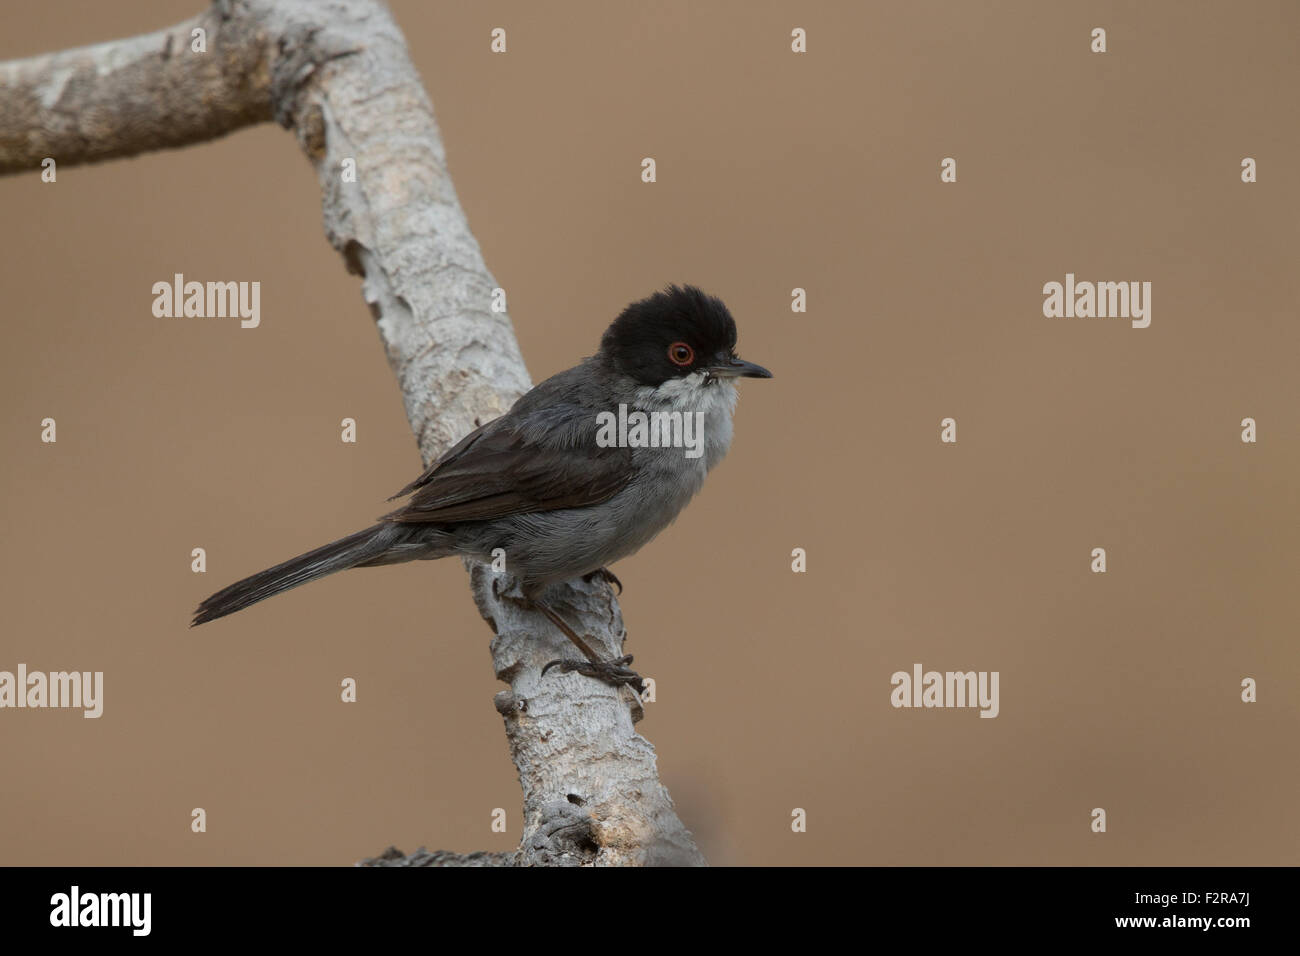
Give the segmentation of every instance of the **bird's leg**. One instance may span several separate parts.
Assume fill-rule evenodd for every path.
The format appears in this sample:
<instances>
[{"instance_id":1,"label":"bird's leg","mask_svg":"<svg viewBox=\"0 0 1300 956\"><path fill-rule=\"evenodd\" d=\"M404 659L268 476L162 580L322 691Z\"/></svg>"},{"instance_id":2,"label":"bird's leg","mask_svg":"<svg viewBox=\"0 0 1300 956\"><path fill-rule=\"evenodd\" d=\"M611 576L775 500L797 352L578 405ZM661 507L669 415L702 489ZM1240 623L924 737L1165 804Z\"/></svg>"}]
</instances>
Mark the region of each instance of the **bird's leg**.
<instances>
[{"instance_id":1,"label":"bird's leg","mask_svg":"<svg viewBox=\"0 0 1300 956\"><path fill-rule=\"evenodd\" d=\"M616 687L626 685L639 694L644 693L645 687L642 677L626 665L632 664L633 656L629 655L606 661L601 659L585 640L577 634L557 612L542 601L533 601L534 605L582 652L586 660L559 659L548 662L542 669L543 675L554 666L564 673L573 672L597 679Z\"/></svg>"},{"instance_id":2,"label":"bird's leg","mask_svg":"<svg viewBox=\"0 0 1300 956\"><path fill-rule=\"evenodd\" d=\"M617 576L606 567L601 567L583 577L583 580L589 583L598 576L613 586L617 587L617 592L620 596L623 592L623 586Z\"/></svg>"}]
</instances>

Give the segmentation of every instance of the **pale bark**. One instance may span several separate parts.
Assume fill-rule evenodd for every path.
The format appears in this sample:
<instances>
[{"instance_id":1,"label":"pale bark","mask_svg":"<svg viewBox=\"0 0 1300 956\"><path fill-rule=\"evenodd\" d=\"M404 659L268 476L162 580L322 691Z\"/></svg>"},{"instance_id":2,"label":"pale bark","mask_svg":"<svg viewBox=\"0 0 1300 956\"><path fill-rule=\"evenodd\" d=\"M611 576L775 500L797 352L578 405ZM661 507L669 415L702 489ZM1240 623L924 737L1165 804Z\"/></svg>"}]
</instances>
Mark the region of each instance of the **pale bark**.
<instances>
[{"instance_id":1,"label":"pale bark","mask_svg":"<svg viewBox=\"0 0 1300 956\"><path fill-rule=\"evenodd\" d=\"M61 167L199 142L272 117L293 131L319 176L326 236L362 284L426 464L477 425L501 414L531 385L507 315L490 311L495 286L452 186L433 112L397 25L379 0L229 0L178 26L143 37L0 64L0 172L37 171L47 155ZM654 749L632 729L642 705L631 695L577 674L539 674L543 663L574 652L550 624L503 591L509 580L476 565L470 577L477 606L496 634L490 646L496 675L510 686L496 696L524 796L523 840L514 854L391 853L369 865L700 864L704 861L657 776ZM575 582L554 600L563 615L612 658L621 655L624 634L618 601L606 583ZM191 53L191 29L207 30L207 53ZM355 160L357 182L343 181L343 160ZM453 640L434 626L429 639Z\"/></svg>"}]
</instances>

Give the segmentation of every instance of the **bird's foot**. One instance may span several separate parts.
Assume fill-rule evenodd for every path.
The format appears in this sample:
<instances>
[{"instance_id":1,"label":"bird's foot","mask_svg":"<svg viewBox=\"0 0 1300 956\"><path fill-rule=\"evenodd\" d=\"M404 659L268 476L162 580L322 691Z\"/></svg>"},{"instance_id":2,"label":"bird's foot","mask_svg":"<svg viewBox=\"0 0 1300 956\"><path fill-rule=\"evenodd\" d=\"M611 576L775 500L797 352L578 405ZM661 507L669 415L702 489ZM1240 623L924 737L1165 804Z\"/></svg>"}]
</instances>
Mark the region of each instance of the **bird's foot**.
<instances>
[{"instance_id":1,"label":"bird's foot","mask_svg":"<svg viewBox=\"0 0 1300 956\"><path fill-rule=\"evenodd\" d=\"M575 672L601 681L612 686L628 686L639 695L645 692L645 686L643 678L627 666L634 660L631 654L607 661L594 661L574 659L559 659L550 661L542 669L543 677L552 667L557 668L563 673Z\"/></svg>"},{"instance_id":2,"label":"bird's foot","mask_svg":"<svg viewBox=\"0 0 1300 956\"><path fill-rule=\"evenodd\" d=\"M621 595L623 591L623 586L617 576L607 568L602 567L584 576L583 580L588 583L598 577L601 578L611 585L616 587L618 595Z\"/></svg>"}]
</instances>

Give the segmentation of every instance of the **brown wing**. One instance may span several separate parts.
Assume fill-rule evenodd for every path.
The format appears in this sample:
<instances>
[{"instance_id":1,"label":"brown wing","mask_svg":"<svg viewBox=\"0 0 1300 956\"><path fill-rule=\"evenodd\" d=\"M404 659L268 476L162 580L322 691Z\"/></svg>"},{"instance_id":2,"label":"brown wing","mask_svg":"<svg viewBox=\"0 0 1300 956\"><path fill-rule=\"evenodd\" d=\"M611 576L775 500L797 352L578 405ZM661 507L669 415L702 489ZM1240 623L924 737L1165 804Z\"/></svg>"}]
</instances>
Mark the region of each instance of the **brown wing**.
<instances>
[{"instance_id":1,"label":"brown wing","mask_svg":"<svg viewBox=\"0 0 1300 956\"><path fill-rule=\"evenodd\" d=\"M479 428L453 447L394 498L414 492L410 502L380 520L409 523L434 523L491 519L519 513L589 506L609 499L632 478L631 451L626 448L596 446L594 420L588 412L575 408L564 412L553 407L545 411L546 422L507 423L500 419Z\"/></svg>"}]
</instances>

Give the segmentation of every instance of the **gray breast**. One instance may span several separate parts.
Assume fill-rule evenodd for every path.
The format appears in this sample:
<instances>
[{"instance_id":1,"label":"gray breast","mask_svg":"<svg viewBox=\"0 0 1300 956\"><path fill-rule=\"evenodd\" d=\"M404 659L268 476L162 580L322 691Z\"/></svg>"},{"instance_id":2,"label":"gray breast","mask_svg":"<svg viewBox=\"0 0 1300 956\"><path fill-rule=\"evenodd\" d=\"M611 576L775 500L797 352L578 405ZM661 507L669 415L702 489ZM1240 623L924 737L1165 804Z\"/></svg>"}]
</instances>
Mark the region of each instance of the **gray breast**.
<instances>
[{"instance_id":1,"label":"gray breast","mask_svg":"<svg viewBox=\"0 0 1300 956\"><path fill-rule=\"evenodd\" d=\"M636 448L632 453L638 470L631 483L607 501L595 506L514 516L501 531L508 532L507 561L529 589L583 575L633 554L671 524L702 486L708 471L724 458L731 441L735 388L729 383L718 383L691 397L697 401L686 411L703 411L703 455L688 458L684 447ZM674 410L681 410L686 402L674 401Z\"/></svg>"}]
</instances>

